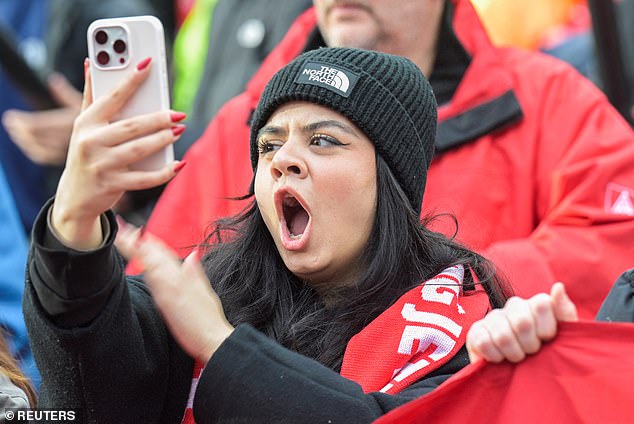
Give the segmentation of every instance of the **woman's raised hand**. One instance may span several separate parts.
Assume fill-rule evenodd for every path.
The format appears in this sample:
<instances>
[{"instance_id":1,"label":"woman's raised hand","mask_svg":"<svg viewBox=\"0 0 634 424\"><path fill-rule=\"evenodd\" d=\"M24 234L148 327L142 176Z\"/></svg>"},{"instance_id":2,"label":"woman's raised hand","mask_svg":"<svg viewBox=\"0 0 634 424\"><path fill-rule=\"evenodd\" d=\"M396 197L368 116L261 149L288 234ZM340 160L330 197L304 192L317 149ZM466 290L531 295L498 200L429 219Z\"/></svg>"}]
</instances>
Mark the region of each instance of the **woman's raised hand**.
<instances>
[{"instance_id":1,"label":"woman's raised hand","mask_svg":"<svg viewBox=\"0 0 634 424\"><path fill-rule=\"evenodd\" d=\"M555 283L551 289L551 294L541 293L527 299L516 297L510 298L502 309L496 309L492 311L484 318L473 325L468 332L466 344L471 362L481 359L491 362L499 362L506 360L513 362L520 362L529 354L537 353L543 342L553 339L557 331L557 322L562 321L577 321L577 312L575 306L567 295L563 283Z\"/></svg>"},{"instance_id":2,"label":"woman's raised hand","mask_svg":"<svg viewBox=\"0 0 634 424\"><path fill-rule=\"evenodd\" d=\"M71 138L66 165L58 186L52 213L52 227L65 244L76 249L90 249L98 246L102 240L101 228L99 216L112 207L126 191L145 189L165 183L173 177L179 169L177 160L157 170L149 171L129 170L130 165L176 141L184 129L184 125L176 124L185 117L183 113L162 111L113 122L119 111L147 77L151 63L147 58L109 95L93 102L88 61L85 62L86 80L81 112L75 121Z\"/></svg>"},{"instance_id":3,"label":"woman's raised hand","mask_svg":"<svg viewBox=\"0 0 634 424\"><path fill-rule=\"evenodd\" d=\"M222 343L232 332L234 328L226 319L220 299L214 291L194 250L182 263L176 255L157 238L147 234L140 237L140 231L133 226L119 219L119 232L115 243L120 253L128 259L137 259L142 266L146 283L149 288L155 303L172 335L184 351L204 365Z\"/></svg>"}]
</instances>

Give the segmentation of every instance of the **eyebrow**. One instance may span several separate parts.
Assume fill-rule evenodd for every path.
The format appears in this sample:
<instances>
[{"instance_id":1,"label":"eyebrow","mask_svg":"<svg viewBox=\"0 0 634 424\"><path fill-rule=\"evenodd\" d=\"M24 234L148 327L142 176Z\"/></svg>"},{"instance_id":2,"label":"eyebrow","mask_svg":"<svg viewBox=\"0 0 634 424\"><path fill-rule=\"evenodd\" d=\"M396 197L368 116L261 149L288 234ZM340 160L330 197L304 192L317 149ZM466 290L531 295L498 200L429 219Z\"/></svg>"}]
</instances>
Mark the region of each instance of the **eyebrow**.
<instances>
[{"instance_id":1,"label":"eyebrow","mask_svg":"<svg viewBox=\"0 0 634 424\"><path fill-rule=\"evenodd\" d=\"M303 128L304 132L312 132L321 129L329 127L334 127L339 129L347 133L358 137L359 136L355 130L355 129L348 125L339 121L335 120L326 120L324 121L320 121L313 123L307 125Z\"/></svg>"},{"instance_id":2,"label":"eyebrow","mask_svg":"<svg viewBox=\"0 0 634 424\"><path fill-rule=\"evenodd\" d=\"M346 124L336 120L325 120L307 124L302 128L302 132L307 133L313 132L325 128L336 128L354 136L359 137L359 135L355 129ZM261 128L258 132L257 138L259 138L264 134L281 136L287 133L286 129L280 126L268 125Z\"/></svg>"}]
</instances>

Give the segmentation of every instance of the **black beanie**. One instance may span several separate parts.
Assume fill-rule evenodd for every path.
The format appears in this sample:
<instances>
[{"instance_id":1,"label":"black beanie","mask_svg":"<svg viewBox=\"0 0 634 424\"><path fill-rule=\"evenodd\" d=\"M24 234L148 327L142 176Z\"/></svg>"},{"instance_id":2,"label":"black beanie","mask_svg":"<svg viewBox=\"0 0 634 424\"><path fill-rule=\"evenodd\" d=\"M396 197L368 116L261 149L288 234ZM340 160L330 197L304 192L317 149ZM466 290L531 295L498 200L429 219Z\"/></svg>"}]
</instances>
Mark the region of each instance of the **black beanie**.
<instances>
[{"instance_id":1,"label":"black beanie","mask_svg":"<svg viewBox=\"0 0 634 424\"><path fill-rule=\"evenodd\" d=\"M274 112L283 104L294 101L305 101L315 103L339 112L359 127L375 146L379 155L385 160L409 199L413 209L420 214L428 167L433 157L434 142L436 134L437 104L430 85L416 65L406 58L373 51L347 48L320 48L300 55L274 75L265 88L252 119L250 143L252 167L256 170L258 158L257 134Z\"/></svg>"}]
</instances>

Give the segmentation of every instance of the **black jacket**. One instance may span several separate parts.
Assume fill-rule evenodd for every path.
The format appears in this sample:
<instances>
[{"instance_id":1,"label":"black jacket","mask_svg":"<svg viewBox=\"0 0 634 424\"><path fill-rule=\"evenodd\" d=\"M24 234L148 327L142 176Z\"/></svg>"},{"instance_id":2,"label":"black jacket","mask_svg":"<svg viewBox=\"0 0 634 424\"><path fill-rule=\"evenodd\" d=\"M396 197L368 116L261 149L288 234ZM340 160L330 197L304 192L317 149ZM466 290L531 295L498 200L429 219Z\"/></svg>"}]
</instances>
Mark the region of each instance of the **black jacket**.
<instances>
[{"instance_id":1,"label":"black jacket","mask_svg":"<svg viewBox=\"0 0 634 424\"><path fill-rule=\"evenodd\" d=\"M625 272L618 278L602 305L596 317L598 321L621 322L634 322L634 268Z\"/></svg>"},{"instance_id":2,"label":"black jacket","mask_svg":"<svg viewBox=\"0 0 634 424\"><path fill-rule=\"evenodd\" d=\"M112 423L179 423L184 413L192 379L193 362L180 348L168 332L155 307L147 289L141 281L123 276L123 263L112 244L117 230L111 231L102 248L91 252L77 252L60 245L47 228L46 213L42 211L34 226L24 301L24 312L36 361L42 373L40 408L79 408L83 422ZM360 386L318 363L285 348L248 325L239 326L210 359L199 381L194 404L194 413L198 424L213 422L231 422L368 423L390 410L430 391L469 362L464 348L446 365L395 396L378 393L364 394ZM113 214L107 213L109 228L117 229Z\"/></svg>"}]
</instances>

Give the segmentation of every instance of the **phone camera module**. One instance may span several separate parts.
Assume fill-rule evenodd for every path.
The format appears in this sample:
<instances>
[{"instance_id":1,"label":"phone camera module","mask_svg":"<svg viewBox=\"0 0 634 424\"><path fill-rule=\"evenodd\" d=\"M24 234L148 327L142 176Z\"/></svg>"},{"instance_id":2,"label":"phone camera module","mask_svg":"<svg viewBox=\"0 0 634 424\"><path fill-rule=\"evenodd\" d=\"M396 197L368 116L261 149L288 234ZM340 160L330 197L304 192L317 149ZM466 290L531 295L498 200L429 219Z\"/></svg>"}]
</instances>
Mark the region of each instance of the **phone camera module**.
<instances>
[{"instance_id":1,"label":"phone camera module","mask_svg":"<svg viewBox=\"0 0 634 424\"><path fill-rule=\"evenodd\" d=\"M109 54L105 51L100 51L97 56L97 60L100 65L104 66L108 64L110 60L110 58Z\"/></svg>"},{"instance_id":2,"label":"phone camera module","mask_svg":"<svg viewBox=\"0 0 634 424\"><path fill-rule=\"evenodd\" d=\"M95 35L95 39L97 42L98 43L102 45L106 43L108 40L108 35L105 31L101 30L98 30Z\"/></svg>"},{"instance_id":3,"label":"phone camera module","mask_svg":"<svg viewBox=\"0 0 634 424\"><path fill-rule=\"evenodd\" d=\"M127 47L125 41L119 39L115 41L113 45L113 48L115 52L120 54L124 52L126 52L125 51Z\"/></svg>"}]
</instances>

